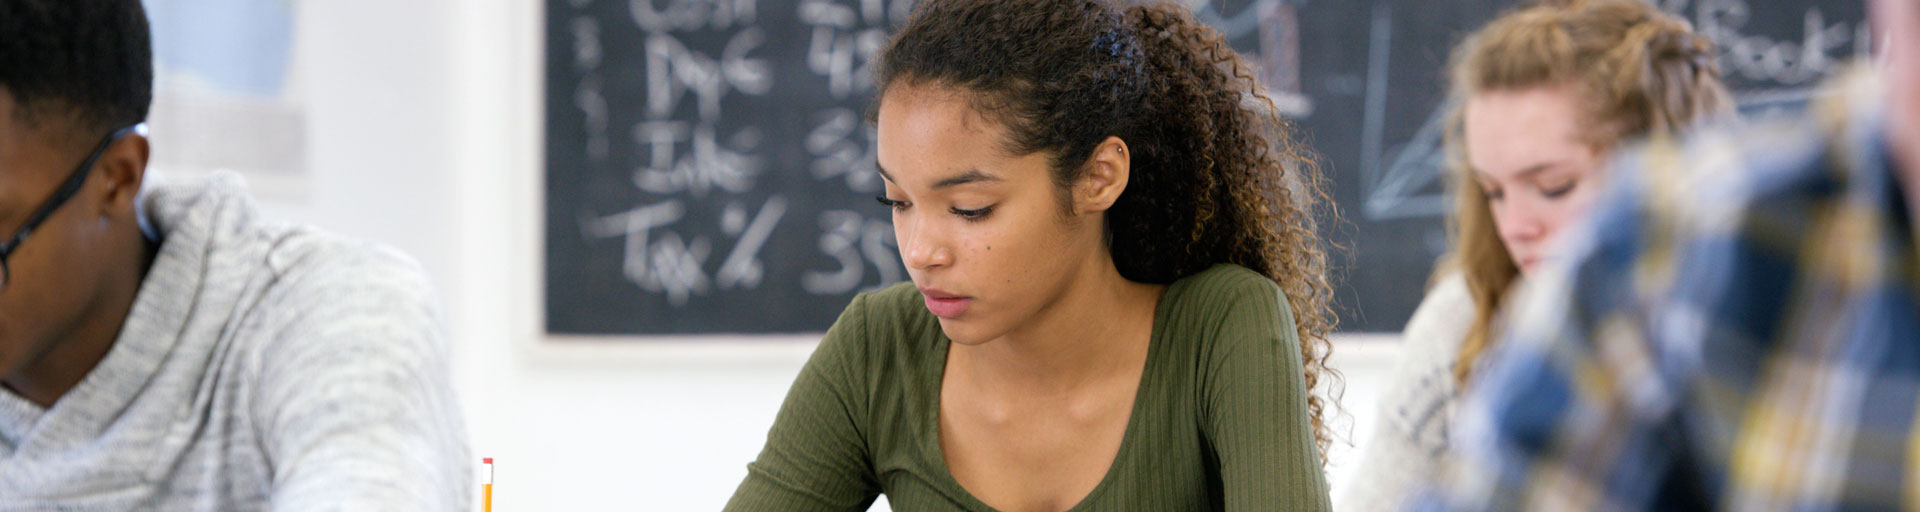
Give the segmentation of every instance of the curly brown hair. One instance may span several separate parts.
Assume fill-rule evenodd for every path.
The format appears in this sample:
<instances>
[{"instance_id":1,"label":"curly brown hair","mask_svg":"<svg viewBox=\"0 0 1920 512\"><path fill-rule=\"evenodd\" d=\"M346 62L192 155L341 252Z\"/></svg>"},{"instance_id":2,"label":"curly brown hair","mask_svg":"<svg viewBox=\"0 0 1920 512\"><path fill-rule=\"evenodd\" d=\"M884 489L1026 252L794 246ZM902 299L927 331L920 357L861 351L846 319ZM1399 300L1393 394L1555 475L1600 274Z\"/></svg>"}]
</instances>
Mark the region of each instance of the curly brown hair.
<instances>
[{"instance_id":1,"label":"curly brown hair","mask_svg":"<svg viewBox=\"0 0 1920 512\"><path fill-rule=\"evenodd\" d=\"M882 95L895 84L931 84L965 92L972 107L1009 128L1008 149L1015 154L1051 154L1052 179L1062 192L1085 174L1093 149L1109 136L1124 140L1133 156L1131 182L1106 215L1108 248L1121 276L1137 282L1166 284L1224 262L1239 265L1270 278L1284 290L1297 331L1316 443L1324 463L1331 437L1322 413L1338 392L1319 392L1323 376L1338 384L1339 374L1326 367L1334 318L1325 252L1315 231L1328 199L1314 159L1291 136L1291 128L1254 78L1256 74L1220 33L1201 23L1180 4L1123 5L1101 0L932 0L921 4L877 60L876 80Z\"/></svg>"}]
</instances>

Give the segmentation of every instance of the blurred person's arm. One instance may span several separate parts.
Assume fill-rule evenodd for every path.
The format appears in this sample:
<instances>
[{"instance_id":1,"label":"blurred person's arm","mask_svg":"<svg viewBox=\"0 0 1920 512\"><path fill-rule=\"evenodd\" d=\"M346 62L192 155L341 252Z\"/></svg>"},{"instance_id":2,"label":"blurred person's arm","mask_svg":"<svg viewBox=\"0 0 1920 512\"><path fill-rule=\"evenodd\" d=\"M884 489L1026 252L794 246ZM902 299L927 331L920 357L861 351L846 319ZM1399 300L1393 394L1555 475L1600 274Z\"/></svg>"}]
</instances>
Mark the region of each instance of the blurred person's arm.
<instances>
[{"instance_id":1,"label":"blurred person's arm","mask_svg":"<svg viewBox=\"0 0 1920 512\"><path fill-rule=\"evenodd\" d=\"M1348 478L1337 508L1343 512L1396 511L1402 502L1418 491L1439 468L1448 447L1449 422L1458 396L1453 368L1464 340L1474 320L1476 308L1463 275L1453 271L1429 290L1406 325L1398 344L1399 356L1375 414L1373 431L1357 448L1365 454Z\"/></svg>"},{"instance_id":2,"label":"blurred person's arm","mask_svg":"<svg viewBox=\"0 0 1920 512\"><path fill-rule=\"evenodd\" d=\"M368 251L322 255L315 251L304 256L321 262L298 262L299 269L282 275L260 308L278 308L276 320L294 314L256 354L255 394L250 403L273 476L270 504L273 511L338 510L465 511L468 507L472 470L459 411L450 383L447 353L439 310L430 288L417 266L391 253Z\"/></svg>"},{"instance_id":3,"label":"blurred person's arm","mask_svg":"<svg viewBox=\"0 0 1920 512\"><path fill-rule=\"evenodd\" d=\"M1208 369L1201 375L1202 431L1218 458L1226 511L1277 510L1330 510L1329 494L1309 412L1300 342L1286 297L1272 281L1255 277L1227 290L1219 336L1208 344L1202 360Z\"/></svg>"},{"instance_id":4,"label":"blurred person's arm","mask_svg":"<svg viewBox=\"0 0 1920 512\"><path fill-rule=\"evenodd\" d=\"M865 311L866 295L856 297L831 328L793 383L777 416L760 456L748 466L748 474L724 509L730 511L867 511L881 491L868 454L865 431L868 406L866 395Z\"/></svg>"}]
</instances>

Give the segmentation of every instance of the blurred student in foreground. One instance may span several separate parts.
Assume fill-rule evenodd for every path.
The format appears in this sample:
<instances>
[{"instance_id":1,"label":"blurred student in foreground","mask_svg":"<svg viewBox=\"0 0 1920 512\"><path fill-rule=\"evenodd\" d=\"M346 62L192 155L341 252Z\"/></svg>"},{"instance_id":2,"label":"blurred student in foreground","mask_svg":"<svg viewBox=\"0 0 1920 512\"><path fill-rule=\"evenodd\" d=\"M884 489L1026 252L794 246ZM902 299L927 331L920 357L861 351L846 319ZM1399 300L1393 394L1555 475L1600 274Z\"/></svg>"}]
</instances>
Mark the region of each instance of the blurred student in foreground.
<instances>
[{"instance_id":1,"label":"blurred student in foreground","mask_svg":"<svg viewBox=\"0 0 1920 512\"><path fill-rule=\"evenodd\" d=\"M1508 334L1469 389L1459 412L1456 463L1442 474L1446 499L1427 506L1468 510L1887 510L1920 508L1920 320L1920 253L1916 249L1916 207L1920 207L1920 7L1912 0L1876 0L1870 7L1882 44L1883 68L1843 78L1798 122L1701 133L1680 145L1657 142L1618 160L1615 185L1569 242L1569 260L1542 272L1523 292Z\"/></svg>"},{"instance_id":2,"label":"blurred student in foreground","mask_svg":"<svg viewBox=\"0 0 1920 512\"><path fill-rule=\"evenodd\" d=\"M1310 394L1323 369L1331 318L1321 248L1312 228L1318 181L1310 165L1288 168L1295 149L1242 59L1182 5L1100 0L930 0L922 3L878 59L878 156L901 253L913 282L859 296L847 307L793 385L759 455L727 510L865 510L879 493L900 510L1325 510L1328 499L1320 454L1326 440L1321 401Z\"/></svg>"},{"instance_id":3,"label":"blurred student in foreground","mask_svg":"<svg viewBox=\"0 0 1920 512\"><path fill-rule=\"evenodd\" d=\"M449 511L466 509L469 484L464 434L449 383L443 329L435 299L417 264L392 250L262 218L234 175L152 185L145 175L149 146L141 127L151 101L152 69L147 19L139 0L0 0L0 245L0 510L364 510Z\"/></svg>"},{"instance_id":4,"label":"blurred student in foreground","mask_svg":"<svg viewBox=\"0 0 1920 512\"><path fill-rule=\"evenodd\" d=\"M1615 147L1637 138L1671 136L1697 123L1731 116L1733 106L1712 62L1713 47L1685 22L1641 0L1579 0L1535 4L1505 13L1468 38L1455 50L1452 65L1453 108L1447 133L1455 206L1452 218L1453 251L1436 273L1435 283L1403 333L1405 351L1380 410L1381 422L1366 444L1366 455L1341 501L1345 510L1394 510L1423 484L1442 462L1458 391L1497 335L1494 319L1517 282L1559 256L1554 237L1583 217L1604 188L1604 159Z\"/></svg>"}]
</instances>

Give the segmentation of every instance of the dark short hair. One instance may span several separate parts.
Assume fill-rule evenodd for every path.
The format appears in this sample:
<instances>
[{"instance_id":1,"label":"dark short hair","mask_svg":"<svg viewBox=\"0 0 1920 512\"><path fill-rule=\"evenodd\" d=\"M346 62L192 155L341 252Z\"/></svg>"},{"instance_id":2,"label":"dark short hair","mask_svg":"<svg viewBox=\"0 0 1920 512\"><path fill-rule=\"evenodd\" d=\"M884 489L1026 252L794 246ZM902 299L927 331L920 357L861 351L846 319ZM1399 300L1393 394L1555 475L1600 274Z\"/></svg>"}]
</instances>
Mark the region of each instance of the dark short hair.
<instances>
[{"instance_id":1,"label":"dark short hair","mask_svg":"<svg viewBox=\"0 0 1920 512\"><path fill-rule=\"evenodd\" d=\"M153 66L148 21L141 0L0 0L0 88L12 95L22 121L36 126L44 115L68 115L82 127L103 131L144 122L152 101Z\"/></svg>"}]
</instances>

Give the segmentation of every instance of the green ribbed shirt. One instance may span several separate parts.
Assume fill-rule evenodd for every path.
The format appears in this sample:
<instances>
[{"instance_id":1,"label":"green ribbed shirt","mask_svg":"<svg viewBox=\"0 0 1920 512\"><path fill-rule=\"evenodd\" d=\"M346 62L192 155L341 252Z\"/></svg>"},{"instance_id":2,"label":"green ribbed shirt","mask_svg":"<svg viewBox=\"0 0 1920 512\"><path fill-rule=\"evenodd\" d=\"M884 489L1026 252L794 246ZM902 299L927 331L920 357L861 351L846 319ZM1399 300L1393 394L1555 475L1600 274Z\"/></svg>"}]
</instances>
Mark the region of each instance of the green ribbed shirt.
<instances>
[{"instance_id":1,"label":"green ribbed shirt","mask_svg":"<svg viewBox=\"0 0 1920 512\"><path fill-rule=\"evenodd\" d=\"M1297 337L1285 296L1272 280L1239 266L1220 265L1170 284L1157 307L1146 363L1121 445L1107 474L1072 511L1327 510L1328 492L1313 439ZM883 492L895 510L994 510L968 493L950 474L941 452L938 430L939 396L949 341L910 282L856 297L833 325L792 386L768 436L765 447L725 509L731 511L865 511Z\"/></svg>"}]
</instances>

